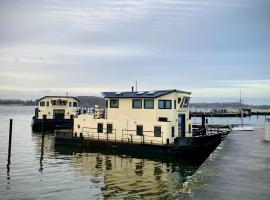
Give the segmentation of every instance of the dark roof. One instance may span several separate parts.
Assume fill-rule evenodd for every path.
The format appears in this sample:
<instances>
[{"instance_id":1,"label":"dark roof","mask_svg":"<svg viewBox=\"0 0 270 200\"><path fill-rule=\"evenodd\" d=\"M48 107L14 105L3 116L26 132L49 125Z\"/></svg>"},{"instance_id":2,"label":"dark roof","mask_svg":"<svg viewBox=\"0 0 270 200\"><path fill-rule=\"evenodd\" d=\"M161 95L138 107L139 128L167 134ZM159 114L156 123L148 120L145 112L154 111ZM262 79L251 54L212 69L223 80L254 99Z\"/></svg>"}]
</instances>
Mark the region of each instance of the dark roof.
<instances>
[{"instance_id":1,"label":"dark roof","mask_svg":"<svg viewBox=\"0 0 270 200\"><path fill-rule=\"evenodd\" d=\"M191 92L184 91L173 89L175 90L160 90L150 91L132 92L104 92L101 94L105 97L103 98L155 98L166 95L167 94L174 92L178 92L188 94L189 94L190 96Z\"/></svg>"},{"instance_id":2,"label":"dark roof","mask_svg":"<svg viewBox=\"0 0 270 200\"><path fill-rule=\"evenodd\" d=\"M41 98L36 101L39 101L45 98L72 98L79 102L81 101L77 98L72 96L45 96Z\"/></svg>"}]
</instances>

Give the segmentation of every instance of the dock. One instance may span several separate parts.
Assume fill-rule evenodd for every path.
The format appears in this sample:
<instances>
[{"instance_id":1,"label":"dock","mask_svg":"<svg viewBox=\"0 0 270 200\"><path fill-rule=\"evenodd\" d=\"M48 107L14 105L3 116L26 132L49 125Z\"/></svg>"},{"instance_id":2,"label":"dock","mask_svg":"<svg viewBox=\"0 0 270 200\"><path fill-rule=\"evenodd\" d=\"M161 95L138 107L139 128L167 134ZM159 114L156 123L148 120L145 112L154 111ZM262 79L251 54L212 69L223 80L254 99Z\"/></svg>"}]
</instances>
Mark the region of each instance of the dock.
<instances>
[{"instance_id":1,"label":"dock","mask_svg":"<svg viewBox=\"0 0 270 200\"><path fill-rule=\"evenodd\" d=\"M202 200L215 199L238 199L247 199L268 200L270 196L270 143L265 142L263 141L264 129L256 129L252 132L232 132L217 148L196 172L193 176L189 178L185 184L186 190L186 194L184 195L184 199L198 199ZM179 196L183 196L183 192L182 194Z\"/></svg>"}]
</instances>

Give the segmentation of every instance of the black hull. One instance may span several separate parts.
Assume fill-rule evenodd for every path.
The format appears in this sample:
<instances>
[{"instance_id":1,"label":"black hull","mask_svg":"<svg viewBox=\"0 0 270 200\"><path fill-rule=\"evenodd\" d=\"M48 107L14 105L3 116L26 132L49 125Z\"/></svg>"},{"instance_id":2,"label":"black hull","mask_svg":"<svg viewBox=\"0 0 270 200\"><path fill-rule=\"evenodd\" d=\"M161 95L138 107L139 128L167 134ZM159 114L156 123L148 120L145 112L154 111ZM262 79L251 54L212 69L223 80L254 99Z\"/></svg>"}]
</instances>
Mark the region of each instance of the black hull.
<instances>
[{"instance_id":1,"label":"black hull","mask_svg":"<svg viewBox=\"0 0 270 200\"><path fill-rule=\"evenodd\" d=\"M32 130L35 132L41 132L42 130L42 123L43 125L43 130L46 131L51 131L63 129L71 129L73 126L73 119L33 119L32 122Z\"/></svg>"},{"instance_id":2,"label":"black hull","mask_svg":"<svg viewBox=\"0 0 270 200\"><path fill-rule=\"evenodd\" d=\"M95 149L99 148L104 149L122 151L151 153L168 154L193 155L202 156L208 155L218 146L221 141L221 134L216 134L211 136L206 136L187 138L183 138L179 139L177 143L168 145L161 145L138 143L134 143L128 142L130 143L119 141L111 141L90 139L75 137L55 137L55 144L58 145L66 145L66 144L75 146L79 146L85 149Z\"/></svg>"}]
</instances>

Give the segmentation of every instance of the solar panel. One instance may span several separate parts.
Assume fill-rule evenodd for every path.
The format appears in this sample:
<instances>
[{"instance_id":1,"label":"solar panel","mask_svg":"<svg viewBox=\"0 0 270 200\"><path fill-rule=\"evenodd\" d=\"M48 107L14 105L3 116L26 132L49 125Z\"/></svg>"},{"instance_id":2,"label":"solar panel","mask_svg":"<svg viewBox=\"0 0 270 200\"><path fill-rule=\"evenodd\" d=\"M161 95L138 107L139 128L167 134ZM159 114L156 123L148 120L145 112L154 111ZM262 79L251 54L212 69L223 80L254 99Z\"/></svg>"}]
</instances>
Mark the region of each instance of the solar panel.
<instances>
[{"instance_id":1,"label":"solar panel","mask_svg":"<svg viewBox=\"0 0 270 200\"><path fill-rule=\"evenodd\" d=\"M141 95L145 93L146 92L137 92L138 95Z\"/></svg>"},{"instance_id":2,"label":"solar panel","mask_svg":"<svg viewBox=\"0 0 270 200\"><path fill-rule=\"evenodd\" d=\"M156 93L156 91L149 91L147 94L151 95Z\"/></svg>"}]
</instances>

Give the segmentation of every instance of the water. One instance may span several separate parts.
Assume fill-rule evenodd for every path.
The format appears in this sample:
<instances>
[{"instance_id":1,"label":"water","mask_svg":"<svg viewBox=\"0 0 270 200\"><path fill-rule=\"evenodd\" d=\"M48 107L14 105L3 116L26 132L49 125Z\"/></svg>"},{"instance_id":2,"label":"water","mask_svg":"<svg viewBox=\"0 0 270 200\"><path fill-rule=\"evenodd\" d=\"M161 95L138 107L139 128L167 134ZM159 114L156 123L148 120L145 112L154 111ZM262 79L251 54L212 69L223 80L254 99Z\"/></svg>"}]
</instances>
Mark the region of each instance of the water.
<instances>
[{"instance_id":1,"label":"water","mask_svg":"<svg viewBox=\"0 0 270 200\"><path fill-rule=\"evenodd\" d=\"M174 157L162 157L155 155L125 155L115 152L96 150L89 153L79 149L73 149L54 145L52 134L45 134L44 157L40 163L41 153L41 135L36 133L31 133L31 119L34 112L34 107L4 106L0 106L0 195L0 199L89 199L167 199L175 192L180 190L187 177L192 175L202 162L202 160L185 160ZM7 162L9 118L14 119L11 163L9 173L6 166Z\"/></svg>"}]
</instances>

